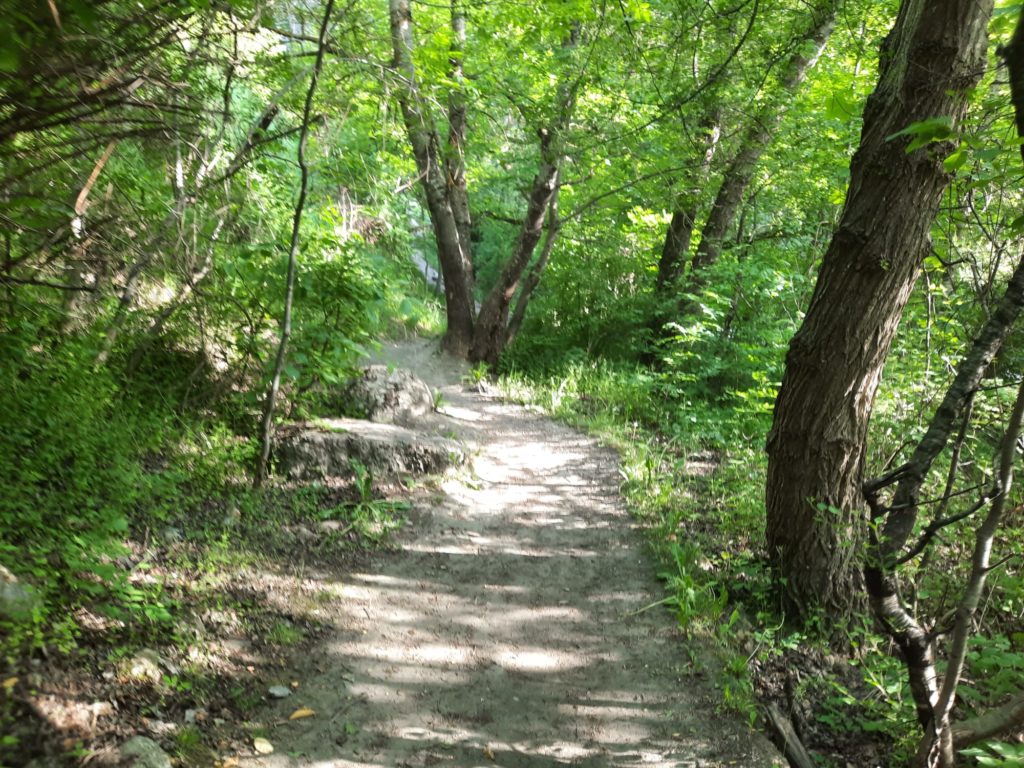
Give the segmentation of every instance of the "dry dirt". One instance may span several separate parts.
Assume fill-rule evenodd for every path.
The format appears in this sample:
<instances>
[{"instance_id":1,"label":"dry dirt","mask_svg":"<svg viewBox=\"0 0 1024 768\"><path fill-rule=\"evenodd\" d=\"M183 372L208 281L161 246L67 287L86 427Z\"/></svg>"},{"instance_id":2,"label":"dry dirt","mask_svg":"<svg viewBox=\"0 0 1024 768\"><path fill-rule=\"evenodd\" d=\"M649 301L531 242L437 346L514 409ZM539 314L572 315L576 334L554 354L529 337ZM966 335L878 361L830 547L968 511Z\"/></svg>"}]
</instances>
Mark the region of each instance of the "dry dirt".
<instances>
[{"instance_id":1,"label":"dry dirt","mask_svg":"<svg viewBox=\"0 0 1024 768\"><path fill-rule=\"evenodd\" d=\"M660 607L642 610L663 597L654 565L619 496L617 456L597 442L529 410L465 390L457 363L440 357L428 342L409 342L384 350L384 360L411 369L443 394L443 413L431 427L460 436L472 453L471 467L443 481L440 493L422 498L394 551L379 553L329 587L339 597L328 609L337 631L311 654L297 691L259 719L277 724L266 733L274 754L240 758L245 768L434 766L523 768L643 766L772 766L784 763L768 742L723 708L711 680L688 665L689 654L670 614ZM288 721L298 707L313 709L315 716Z\"/></svg>"}]
</instances>

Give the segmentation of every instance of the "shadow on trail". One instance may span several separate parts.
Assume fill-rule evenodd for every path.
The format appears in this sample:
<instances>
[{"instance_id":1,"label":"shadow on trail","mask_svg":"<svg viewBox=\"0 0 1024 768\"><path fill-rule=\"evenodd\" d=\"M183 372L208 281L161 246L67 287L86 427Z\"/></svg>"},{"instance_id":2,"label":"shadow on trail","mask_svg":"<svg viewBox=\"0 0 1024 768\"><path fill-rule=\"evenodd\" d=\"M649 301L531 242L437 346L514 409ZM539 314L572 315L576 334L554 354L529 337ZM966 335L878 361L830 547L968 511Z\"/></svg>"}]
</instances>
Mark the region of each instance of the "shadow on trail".
<instances>
[{"instance_id":1,"label":"shadow on trail","mask_svg":"<svg viewBox=\"0 0 1024 768\"><path fill-rule=\"evenodd\" d=\"M553 766L772 766L770 754L732 717L716 715L717 697L709 683L688 669L679 635L667 611L649 607L663 596L641 540L618 500L616 457L587 438L521 409L453 391L446 392L453 429L479 447L471 479L444 483L444 497L417 511L418 524L404 535L398 551L376 557L370 565L345 577L334 608L337 633L318 662L326 671L303 682L300 704L316 709L317 717L289 723L282 703L283 723L273 734L276 754L245 761L248 766L338 768L410 766L537 768Z\"/></svg>"}]
</instances>

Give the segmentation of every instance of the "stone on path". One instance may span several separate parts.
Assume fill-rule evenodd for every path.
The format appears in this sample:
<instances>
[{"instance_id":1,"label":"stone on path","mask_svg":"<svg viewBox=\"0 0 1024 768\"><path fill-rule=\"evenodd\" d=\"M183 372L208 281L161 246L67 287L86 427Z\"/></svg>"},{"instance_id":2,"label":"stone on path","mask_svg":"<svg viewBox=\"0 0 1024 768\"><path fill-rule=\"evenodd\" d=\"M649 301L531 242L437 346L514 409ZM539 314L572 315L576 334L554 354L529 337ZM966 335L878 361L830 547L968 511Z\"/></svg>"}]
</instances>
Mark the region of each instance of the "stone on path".
<instances>
[{"instance_id":1,"label":"stone on path","mask_svg":"<svg viewBox=\"0 0 1024 768\"><path fill-rule=\"evenodd\" d=\"M363 369L362 375L351 382L344 392L346 410L374 422L410 426L434 411L434 397L429 387L408 370L391 368L383 365L372 365Z\"/></svg>"},{"instance_id":2,"label":"stone on path","mask_svg":"<svg viewBox=\"0 0 1024 768\"><path fill-rule=\"evenodd\" d=\"M145 736L136 736L125 742L120 749L122 759L121 764L127 768L171 768L171 762L169 757L156 742Z\"/></svg>"}]
</instances>

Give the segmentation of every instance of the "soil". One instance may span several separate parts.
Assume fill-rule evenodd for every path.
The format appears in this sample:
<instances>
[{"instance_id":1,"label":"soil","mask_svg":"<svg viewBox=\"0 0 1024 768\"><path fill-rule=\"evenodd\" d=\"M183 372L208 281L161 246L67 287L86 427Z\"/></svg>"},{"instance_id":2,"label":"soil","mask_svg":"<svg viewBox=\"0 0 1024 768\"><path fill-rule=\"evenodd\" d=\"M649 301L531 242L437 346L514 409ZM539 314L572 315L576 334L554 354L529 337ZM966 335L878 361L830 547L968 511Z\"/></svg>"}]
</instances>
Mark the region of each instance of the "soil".
<instances>
[{"instance_id":1,"label":"soil","mask_svg":"<svg viewBox=\"0 0 1024 768\"><path fill-rule=\"evenodd\" d=\"M293 679L293 694L251 715L251 731L272 754L257 755L253 739L229 762L249 768L430 766L532 768L567 765L591 768L638 766L769 766L785 764L769 742L724 708L711 676L694 662L704 651L686 644L669 613L655 604L663 597L653 562L619 495L617 456L594 440L531 411L466 388L458 362L443 358L428 341L392 345L380 354L384 362L409 369L440 392L441 411L426 428L462 439L471 452L470 467L413 496L412 523L400 534L392 551L374 553L347 572L325 567L303 575L336 598L319 607L316 618L329 628L281 676Z\"/></svg>"}]
</instances>

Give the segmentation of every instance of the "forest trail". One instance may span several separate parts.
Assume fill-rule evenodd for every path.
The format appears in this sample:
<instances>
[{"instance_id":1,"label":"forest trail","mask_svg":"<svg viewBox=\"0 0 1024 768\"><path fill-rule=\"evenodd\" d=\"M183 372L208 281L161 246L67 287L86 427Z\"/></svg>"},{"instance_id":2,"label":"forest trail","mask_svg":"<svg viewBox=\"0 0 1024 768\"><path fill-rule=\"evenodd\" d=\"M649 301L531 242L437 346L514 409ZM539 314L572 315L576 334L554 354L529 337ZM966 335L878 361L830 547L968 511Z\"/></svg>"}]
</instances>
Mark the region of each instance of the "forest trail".
<instances>
[{"instance_id":1,"label":"forest trail","mask_svg":"<svg viewBox=\"0 0 1024 768\"><path fill-rule=\"evenodd\" d=\"M410 369L442 393L444 421L472 448L471 470L444 482L442 492L419 504L394 551L379 553L333 586L339 598L330 608L337 632L312 654L298 693L277 704L266 720L280 723L269 735L275 753L241 760L246 768L342 768L446 766L492 768L741 766L751 768L784 764L768 742L723 708L710 680L687 670L687 653L671 616L662 608L642 609L664 596L652 561L619 496L617 456L594 440L529 410L465 390L453 368L425 342L409 342L385 349L384 361ZM313 708L317 716L289 722L288 715L299 706Z\"/></svg>"}]
</instances>

